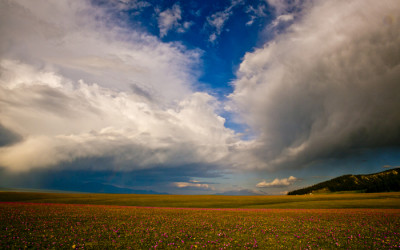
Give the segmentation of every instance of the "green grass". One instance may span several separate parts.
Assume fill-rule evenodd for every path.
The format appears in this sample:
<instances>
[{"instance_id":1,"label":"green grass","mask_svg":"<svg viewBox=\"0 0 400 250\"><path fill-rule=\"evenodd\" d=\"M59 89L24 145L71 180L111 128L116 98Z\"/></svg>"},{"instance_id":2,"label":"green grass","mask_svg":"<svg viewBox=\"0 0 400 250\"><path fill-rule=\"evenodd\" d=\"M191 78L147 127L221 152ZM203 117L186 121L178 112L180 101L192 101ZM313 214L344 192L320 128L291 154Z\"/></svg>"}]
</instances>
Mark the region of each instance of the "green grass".
<instances>
[{"instance_id":1,"label":"green grass","mask_svg":"<svg viewBox=\"0 0 400 250\"><path fill-rule=\"evenodd\" d=\"M293 196L227 196L205 195L148 195L126 194L93 194L71 193L48 193L26 192L0 192L0 202L19 202L42 203L79 204L110 205L135 206L152 207L179 207L202 208L307 208L307 209L320 208L400 208L400 192L384 193L317 194L315 195Z\"/></svg>"}]
</instances>

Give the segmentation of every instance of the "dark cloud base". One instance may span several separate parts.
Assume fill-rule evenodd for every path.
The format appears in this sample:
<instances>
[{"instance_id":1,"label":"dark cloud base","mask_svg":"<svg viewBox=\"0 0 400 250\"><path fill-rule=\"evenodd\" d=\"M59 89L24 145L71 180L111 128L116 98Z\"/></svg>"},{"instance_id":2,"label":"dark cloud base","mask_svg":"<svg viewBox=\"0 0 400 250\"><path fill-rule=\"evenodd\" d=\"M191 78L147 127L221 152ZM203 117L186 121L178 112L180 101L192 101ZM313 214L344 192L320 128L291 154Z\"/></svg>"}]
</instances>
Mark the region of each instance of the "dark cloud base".
<instances>
[{"instance_id":1,"label":"dark cloud base","mask_svg":"<svg viewBox=\"0 0 400 250\"><path fill-rule=\"evenodd\" d=\"M75 160L74 162L64 163L45 169L35 169L22 173L11 173L4 168L0 168L0 181L2 188L19 188L40 189L70 191L86 192L127 193L178 193L182 192L171 184L175 182L188 182L195 178L217 178L222 177L223 171L217 171L215 166L207 165L191 165L167 167L163 166L146 169L132 171L106 170L93 170L93 168L116 169L114 159L110 158L102 157L100 158L88 158Z\"/></svg>"}]
</instances>

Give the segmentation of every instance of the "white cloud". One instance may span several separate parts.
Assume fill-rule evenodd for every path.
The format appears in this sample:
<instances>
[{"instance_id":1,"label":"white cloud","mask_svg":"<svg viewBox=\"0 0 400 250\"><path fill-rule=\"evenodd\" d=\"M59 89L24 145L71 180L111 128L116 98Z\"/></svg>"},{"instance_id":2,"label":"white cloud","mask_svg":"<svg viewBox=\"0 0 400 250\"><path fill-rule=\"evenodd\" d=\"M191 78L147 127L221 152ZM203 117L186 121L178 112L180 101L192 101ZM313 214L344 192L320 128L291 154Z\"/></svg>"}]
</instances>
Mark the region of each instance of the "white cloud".
<instances>
[{"instance_id":1,"label":"white cloud","mask_svg":"<svg viewBox=\"0 0 400 250\"><path fill-rule=\"evenodd\" d=\"M160 30L160 36L163 37L167 35L168 31L175 28L180 28L182 32L183 30L180 23L178 22L182 19L181 14L180 4L174 4L171 9L168 9L160 13L158 19L158 26Z\"/></svg>"},{"instance_id":2,"label":"white cloud","mask_svg":"<svg viewBox=\"0 0 400 250\"><path fill-rule=\"evenodd\" d=\"M252 149L254 156L265 163L258 168L271 169L304 167L313 162L356 154L366 148L388 147L398 145L400 120L399 112L400 104L399 92L400 64L399 52L400 48L400 16L400 6L395 0L373 1L341 1L317 1L302 11L301 16L284 32L261 48L246 54L237 74L238 78L234 83L235 89L231 97L232 105L256 134L258 146Z\"/></svg>"},{"instance_id":3,"label":"white cloud","mask_svg":"<svg viewBox=\"0 0 400 250\"><path fill-rule=\"evenodd\" d=\"M215 189L207 184L196 183L190 182L175 182L174 181L173 186L180 188L189 188L187 187L206 189L214 190Z\"/></svg>"},{"instance_id":4,"label":"white cloud","mask_svg":"<svg viewBox=\"0 0 400 250\"><path fill-rule=\"evenodd\" d=\"M271 23L271 27L276 27L281 24L284 23L286 23L293 20L294 19L294 15L292 14L284 14L279 16Z\"/></svg>"},{"instance_id":5,"label":"white cloud","mask_svg":"<svg viewBox=\"0 0 400 250\"><path fill-rule=\"evenodd\" d=\"M0 1L0 31L2 35L0 42L0 123L5 130L21 135L21 140L16 143L0 147L0 166L12 171L20 171L53 166L83 158L105 157L113 160L113 166L92 165L93 170L112 168L122 171L155 167L195 165L212 165L229 166L228 155L241 144L233 131L224 127L225 120L216 113L220 104L209 94L193 91L191 84L195 81L196 72L193 68L199 61L199 51L186 50L182 45L161 43L156 37L115 25L110 21L106 11L91 6L88 1L69 2L65 1L16 1Z\"/></svg>"},{"instance_id":6,"label":"white cloud","mask_svg":"<svg viewBox=\"0 0 400 250\"><path fill-rule=\"evenodd\" d=\"M293 183L298 180L296 177L291 176L288 178L279 179L277 178L275 179L271 182L266 182L265 180L257 184L256 187L262 188L271 187L285 187L289 186Z\"/></svg>"},{"instance_id":7,"label":"white cloud","mask_svg":"<svg viewBox=\"0 0 400 250\"><path fill-rule=\"evenodd\" d=\"M100 8L94 8L84 0L70 4L65 1L50 1L40 0L34 3L30 1L7 1L1 3L1 22L6 25L1 25L2 38L0 42L0 50L3 58L8 58L23 61L39 67L53 67L50 71L55 70L76 82L81 79L98 84L104 87L125 91L129 91L133 85L150 90L154 100L166 104L178 100L183 96L191 92L192 87L190 83L194 81L196 72L192 69L199 61L200 55L198 51L189 51L176 45L162 43L155 37L142 33L113 25L106 12Z\"/></svg>"},{"instance_id":8,"label":"white cloud","mask_svg":"<svg viewBox=\"0 0 400 250\"><path fill-rule=\"evenodd\" d=\"M24 141L0 149L0 164L12 170L24 170L36 167L46 167L62 162L84 157L112 157L121 170L130 170L137 168L146 168L159 165L176 166L187 164L215 164L225 158L230 152L229 148L237 143L234 132L224 127L224 119L215 113L217 103L214 98L205 93L193 93L188 95L174 107L164 109L141 95L108 89L95 84L88 84L82 81L76 84L71 80L53 72L39 71L30 66L13 61L2 60L1 68L2 74L0 92L0 99L2 103L1 123L24 137Z\"/></svg>"}]
</instances>

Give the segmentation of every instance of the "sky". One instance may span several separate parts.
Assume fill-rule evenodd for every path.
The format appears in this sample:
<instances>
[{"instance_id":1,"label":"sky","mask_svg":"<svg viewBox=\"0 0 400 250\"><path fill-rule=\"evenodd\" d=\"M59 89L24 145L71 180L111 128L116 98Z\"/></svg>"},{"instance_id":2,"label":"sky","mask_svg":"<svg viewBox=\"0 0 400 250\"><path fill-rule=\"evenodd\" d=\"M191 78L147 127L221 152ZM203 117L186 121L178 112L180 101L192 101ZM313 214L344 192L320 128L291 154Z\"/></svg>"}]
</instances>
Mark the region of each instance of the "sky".
<instances>
[{"instance_id":1,"label":"sky","mask_svg":"<svg viewBox=\"0 0 400 250\"><path fill-rule=\"evenodd\" d=\"M92 192L134 192L138 193L272 195L282 194L345 174L365 174L383 171L400 165L400 5L397 0L227 0L223 1L87 0L78 1L22 0L0 0L0 187Z\"/></svg>"}]
</instances>

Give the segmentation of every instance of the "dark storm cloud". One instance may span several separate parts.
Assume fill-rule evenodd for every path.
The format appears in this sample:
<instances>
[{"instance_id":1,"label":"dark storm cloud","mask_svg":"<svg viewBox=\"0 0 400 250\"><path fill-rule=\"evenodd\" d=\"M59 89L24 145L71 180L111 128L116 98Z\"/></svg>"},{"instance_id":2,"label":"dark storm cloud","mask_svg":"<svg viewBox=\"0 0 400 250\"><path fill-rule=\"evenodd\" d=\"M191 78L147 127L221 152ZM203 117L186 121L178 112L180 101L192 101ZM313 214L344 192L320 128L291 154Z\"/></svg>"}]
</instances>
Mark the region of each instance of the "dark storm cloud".
<instances>
[{"instance_id":1,"label":"dark storm cloud","mask_svg":"<svg viewBox=\"0 0 400 250\"><path fill-rule=\"evenodd\" d=\"M400 80L400 6L397 1L387 0L378 2L370 1L314 1L303 10L301 19L291 25L286 31L260 49L246 55L238 73L238 79L235 83L235 91L231 96L241 115L259 136L256 140L261 144L253 152L257 158L264 160L266 168L291 167L301 167L316 161L353 155L366 148L396 147L400 145Z\"/></svg>"}]
</instances>

